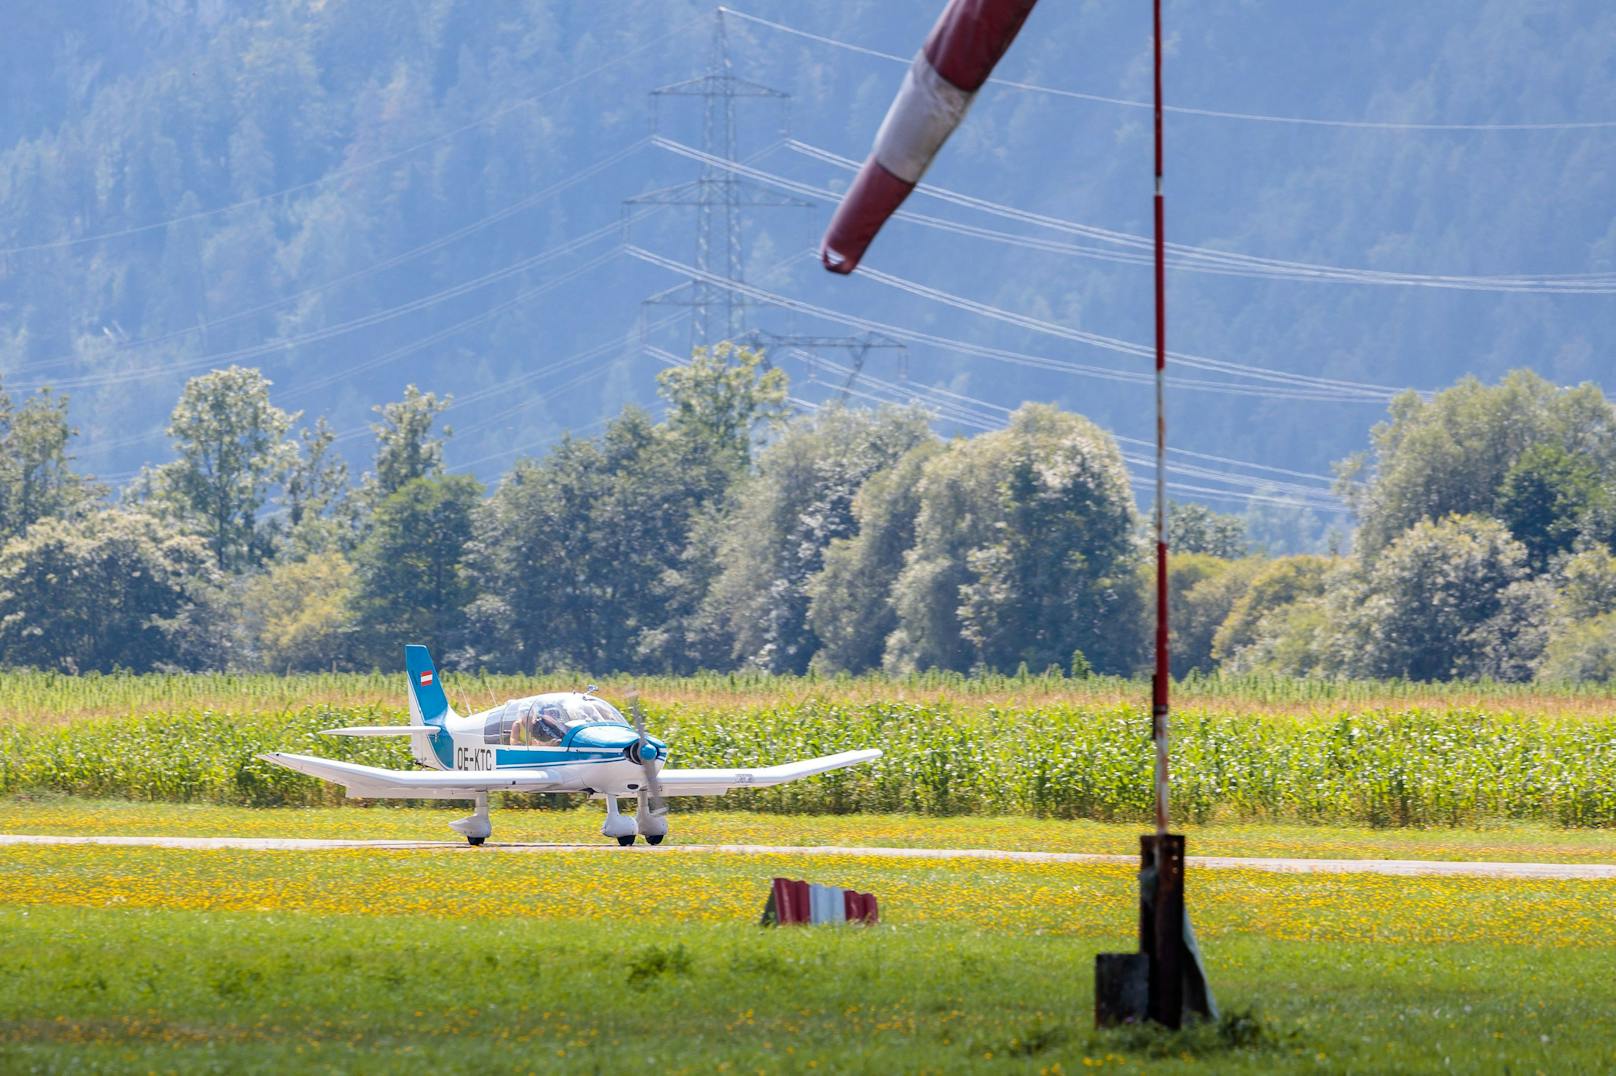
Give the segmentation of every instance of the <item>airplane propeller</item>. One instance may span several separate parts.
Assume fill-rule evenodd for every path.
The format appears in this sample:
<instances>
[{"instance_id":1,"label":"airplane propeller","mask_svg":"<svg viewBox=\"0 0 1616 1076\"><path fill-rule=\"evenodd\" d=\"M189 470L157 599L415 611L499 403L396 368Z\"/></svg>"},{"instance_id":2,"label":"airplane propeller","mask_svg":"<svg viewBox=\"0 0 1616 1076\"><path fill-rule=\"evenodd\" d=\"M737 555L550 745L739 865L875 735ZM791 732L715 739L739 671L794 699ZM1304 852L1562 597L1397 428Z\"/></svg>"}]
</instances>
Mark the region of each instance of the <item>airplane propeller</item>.
<instances>
[{"instance_id":1,"label":"airplane propeller","mask_svg":"<svg viewBox=\"0 0 1616 1076\"><path fill-rule=\"evenodd\" d=\"M644 718L638 694L634 693L628 697L636 731L639 738L636 744L632 745L630 757L641 765L645 775L645 788L649 795L646 804L649 813L658 816L667 814L668 806L662 794L654 763L658 751L646 735Z\"/></svg>"}]
</instances>

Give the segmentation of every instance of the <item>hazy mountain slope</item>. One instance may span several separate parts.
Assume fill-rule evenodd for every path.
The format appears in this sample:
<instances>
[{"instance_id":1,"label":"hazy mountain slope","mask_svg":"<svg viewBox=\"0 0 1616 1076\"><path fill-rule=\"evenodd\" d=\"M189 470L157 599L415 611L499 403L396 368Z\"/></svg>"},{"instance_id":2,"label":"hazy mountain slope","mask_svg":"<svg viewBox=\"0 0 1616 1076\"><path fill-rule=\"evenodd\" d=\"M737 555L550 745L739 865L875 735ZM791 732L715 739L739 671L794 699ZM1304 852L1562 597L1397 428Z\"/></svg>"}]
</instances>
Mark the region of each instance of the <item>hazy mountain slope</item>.
<instances>
[{"instance_id":1,"label":"hazy mountain slope","mask_svg":"<svg viewBox=\"0 0 1616 1076\"><path fill-rule=\"evenodd\" d=\"M361 459L367 408L412 380L472 401L447 417L459 428L451 460L488 478L565 428L582 429L627 399L647 400L655 368L634 341L641 298L678 278L610 252L617 234L526 269L526 260L619 220L621 198L694 177L690 162L645 146L581 180L578 172L640 141L650 129L649 88L698 74L710 59L711 8L682 3L272 3L167 3L33 9L0 47L11 107L0 124L0 373L12 388L50 381L73 392L86 463L114 476L165 454L162 421L185 375L235 357L267 369L282 405L330 415ZM1273 258L1421 274L1559 274L1616 271L1616 127L1493 131L1385 130L1175 115L1169 117L1169 231L1174 240ZM1616 12L1600 2L1251 3L1169 4L1169 103L1196 108L1337 120L1476 124L1616 120ZM1613 295L1526 295L1173 273L1172 346L1191 354L1354 381L1427 387L1527 364L1560 381L1609 378ZM1149 229L1148 111L990 86L929 179L943 186L1092 225L1141 234ZM868 264L955 294L1129 341L1149 342L1148 271L1140 266L1029 251L894 223ZM815 241L827 209L756 211L742 230L748 274L785 293L892 323L1118 370L1145 370L1145 361L967 315L864 279L832 280L797 255ZM789 91L794 137L851 157L863 156L903 67L733 18L726 20L735 73ZM1183 390L1173 400L1178 444L1312 472L1361 445L1381 406ZM1000 74L1079 92L1138 100L1148 96L1148 14L1144 4L1042 4ZM1009 407L1026 398L1056 400L1135 437L1149 433L1144 387L914 348L910 376ZM747 10L833 38L907 56L930 26L934 4L757 5ZM782 113L743 101L739 152L767 170L825 186L843 174L776 145ZM695 258L693 213L667 208L632 226L630 240L687 263ZM662 131L698 143L703 123L690 99L660 99ZM749 323L778 331L840 332L811 318L765 310ZM917 198L915 210L1017 232L1026 227ZM811 400L829 393L800 360L780 356ZM600 345L600 354L546 374L544 365ZM655 338L688 347L689 332L672 326ZM877 355L869 369L891 379L897 364ZM372 317L326 340L306 337Z\"/></svg>"}]
</instances>

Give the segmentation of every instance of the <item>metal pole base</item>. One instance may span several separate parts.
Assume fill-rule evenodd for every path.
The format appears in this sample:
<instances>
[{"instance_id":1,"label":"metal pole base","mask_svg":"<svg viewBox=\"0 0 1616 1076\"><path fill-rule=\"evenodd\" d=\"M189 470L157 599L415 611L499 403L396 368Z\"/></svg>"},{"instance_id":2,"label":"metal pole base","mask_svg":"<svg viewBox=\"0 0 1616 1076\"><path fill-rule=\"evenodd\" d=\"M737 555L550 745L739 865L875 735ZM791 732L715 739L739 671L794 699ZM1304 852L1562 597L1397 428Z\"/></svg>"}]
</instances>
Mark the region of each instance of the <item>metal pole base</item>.
<instances>
[{"instance_id":1,"label":"metal pole base","mask_svg":"<svg viewBox=\"0 0 1616 1076\"><path fill-rule=\"evenodd\" d=\"M1217 1011L1183 901L1185 838L1177 834L1141 836L1139 953L1103 953L1096 956L1095 1021L1101 1027L1149 1020L1171 1029L1180 1028L1186 1013L1216 1019Z\"/></svg>"}]
</instances>

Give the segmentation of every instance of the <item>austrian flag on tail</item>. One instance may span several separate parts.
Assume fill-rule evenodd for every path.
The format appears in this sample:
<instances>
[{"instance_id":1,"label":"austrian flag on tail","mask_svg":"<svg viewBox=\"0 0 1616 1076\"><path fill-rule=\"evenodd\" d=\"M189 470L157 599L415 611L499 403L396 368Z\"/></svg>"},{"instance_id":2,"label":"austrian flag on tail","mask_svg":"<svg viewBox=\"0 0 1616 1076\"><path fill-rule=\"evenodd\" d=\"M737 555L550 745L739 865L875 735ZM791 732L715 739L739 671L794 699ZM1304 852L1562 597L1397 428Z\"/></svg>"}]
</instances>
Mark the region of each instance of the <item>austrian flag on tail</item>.
<instances>
[{"instance_id":1,"label":"austrian flag on tail","mask_svg":"<svg viewBox=\"0 0 1616 1076\"><path fill-rule=\"evenodd\" d=\"M434 671L429 669L420 673L419 681L422 687L430 685L434 682Z\"/></svg>"},{"instance_id":2,"label":"austrian flag on tail","mask_svg":"<svg viewBox=\"0 0 1616 1076\"><path fill-rule=\"evenodd\" d=\"M851 273L882 226L918 183L940 147L963 118L976 93L1015 38L1037 0L950 0L916 57L877 134L873 149L833 217L821 247L822 262L830 272Z\"/></svg>"}]
</instances>

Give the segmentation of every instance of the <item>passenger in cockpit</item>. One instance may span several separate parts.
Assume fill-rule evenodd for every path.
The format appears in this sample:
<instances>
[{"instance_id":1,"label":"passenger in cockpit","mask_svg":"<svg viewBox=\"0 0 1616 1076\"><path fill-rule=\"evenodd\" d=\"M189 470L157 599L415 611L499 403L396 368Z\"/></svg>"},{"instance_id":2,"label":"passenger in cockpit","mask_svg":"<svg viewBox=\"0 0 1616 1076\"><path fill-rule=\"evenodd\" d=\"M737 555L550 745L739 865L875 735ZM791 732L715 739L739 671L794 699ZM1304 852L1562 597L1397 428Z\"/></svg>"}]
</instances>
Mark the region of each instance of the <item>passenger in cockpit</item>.
<instances>
[{"instance_id":1,"label":"passenger in cockpit","mask_svg":"<svg viewBox=\"0 0 1616 1076\"><path fill-rule=\"evenodd\" d=\"M527 746L531 743L534 721L534 708L531 703L521 709L516 719L511 725L508 732L508 743L512 746Z\"/></svg>"}]
</instances>

